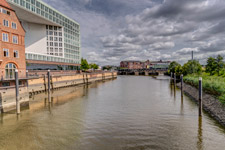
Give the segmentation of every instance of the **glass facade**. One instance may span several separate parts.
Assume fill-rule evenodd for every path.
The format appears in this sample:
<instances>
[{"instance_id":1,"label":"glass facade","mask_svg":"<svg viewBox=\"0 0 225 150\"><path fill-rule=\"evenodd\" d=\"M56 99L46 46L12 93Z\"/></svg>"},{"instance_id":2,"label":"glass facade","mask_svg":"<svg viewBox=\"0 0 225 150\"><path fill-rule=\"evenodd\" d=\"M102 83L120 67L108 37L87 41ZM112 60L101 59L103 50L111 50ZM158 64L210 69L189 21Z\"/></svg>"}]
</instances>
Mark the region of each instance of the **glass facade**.
<instances>
[{"instance_id":1,"label":"glass facade","mask_svg":"<svg viewBox=\"0 0 225 150\"><path fill-rule=\"evenodd\" d=\"M40 60L53 61L57 61L61 62L70 63L80 64L81 59L80 44L80 27L78 23L71 19L67 17L58 11L40 0L7 0L8 2L12 4L23 8L32 13L34 13L39 16L46 19L59 25L58 27L55 26L51 26L52 28L53 36L49 35L50 30L50 26L49 25L46 26L47 48L47 54L49 55L37 54L31 54L26 52L26 59ZM57 34L56 36L55 33ZM52 39L52 44L51 42Z\"/></svg>"}]
</instances>

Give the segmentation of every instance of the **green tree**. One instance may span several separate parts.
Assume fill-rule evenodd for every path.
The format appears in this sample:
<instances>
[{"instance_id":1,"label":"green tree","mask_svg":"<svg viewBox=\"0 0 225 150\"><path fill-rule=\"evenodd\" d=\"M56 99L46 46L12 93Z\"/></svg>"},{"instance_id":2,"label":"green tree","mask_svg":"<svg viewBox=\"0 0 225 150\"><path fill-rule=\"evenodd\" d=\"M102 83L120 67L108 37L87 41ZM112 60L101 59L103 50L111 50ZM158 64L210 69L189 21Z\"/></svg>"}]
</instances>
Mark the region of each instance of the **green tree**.
<instances>
[{"instance_id":1,"label":"green tree","mask_svg":"<svg viewBox=\"0 0 225 150\"><path fill-rule=\"evenodd\" d=\"M188 62L183 65L183 73L184 75L191 74L200 74L202 71L202 67L198 61L194 60L189 60Z\"/></svg>"},{"instance_id":2,"label":"green tree","mask_svg":"<svg viewBox=\"0 0 225 150\"><path fill-rule=\"evenodd\" d=\"M87 60L82 58L81 61L81 67L79 67L83 70L85 70L89 69L89 65L87 61Z\"/></svg>"},{"instance_id":3,"label":"green tree","mask_svg":"<svg viewBox=\"0 0 225 150\"><path fill-rule=\"evenodd\" d=\"M181 65L180 64L176 66L175 69L176 76L180 76L183 72L183 69Z\"/></svg>"},{"instance_id":4,"label":"green tree","mask_svg":"<svg viewBox=\"0 0 225 150\"><path fill-rule=\"evenodd\" d=\"M223 57L220 55L218 55L216 59L216 70L218 75L221 75L219 74L220 70L222 70L224 67Z\"/></svg>"},{"instance_id":5,"label":"green tree","mask_svg":"<svg viewBox=\"0 0 225 150\"><path fill-rule=\"evenodd\" d=\"M210 73L210 75L214 75L216 72L217 65L216 60L215 58L211 57L210 56L207 60L206 71L208 73Z\"/></svg>"},{"instance_id":6,"label":"green tree","mask_svg":"<svg viewBox=\"0 0 225 150\"><path fill-rule=\"evenodd\" d=\"M169 66L168 68L168 72L170 75L171 71L173 73L175 73L175 69L177 65L178 67L180 64L175 61L172 61Z\"/></svg>"},{"instance_id":7,"label":"green tree","mask_svg":"<svg viewBox=\"0 0 225 150\"><path fill-rule=\"evenodd\" d=\"M91 63L90 65L89 63L89 68L96 69L100 68L99 67L97 64L93 63Z\"/></svg>"},{"instance_id":8,"label":"green tree","mask_svg":"<svg viewBox=\"0 0 225 150\"><path fill-rule=\"evenodd\" d=\"M103 66L102 70L103 69L104 70L108 70L112 69L112 66Z\"/></svg>"}]
</instances>

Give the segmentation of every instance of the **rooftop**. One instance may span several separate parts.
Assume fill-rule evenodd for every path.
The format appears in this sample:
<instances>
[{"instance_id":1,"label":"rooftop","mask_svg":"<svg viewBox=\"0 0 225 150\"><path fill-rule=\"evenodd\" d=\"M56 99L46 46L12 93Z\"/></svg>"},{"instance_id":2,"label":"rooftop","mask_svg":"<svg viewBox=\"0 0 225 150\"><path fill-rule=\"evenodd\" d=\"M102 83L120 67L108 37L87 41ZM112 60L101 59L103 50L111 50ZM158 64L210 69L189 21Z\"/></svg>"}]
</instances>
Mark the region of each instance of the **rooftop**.
<instances>
[{"instance_id":1,"label":"rooftop","mask_svg":"<svg viewBox=\"0 0 225 150\"><path fill-rule=\"evenodd\" d=\"M0 0L0 5L9 9L12 9L8 3L7 4L6 0Z\"/></svg>"}]
</instances>

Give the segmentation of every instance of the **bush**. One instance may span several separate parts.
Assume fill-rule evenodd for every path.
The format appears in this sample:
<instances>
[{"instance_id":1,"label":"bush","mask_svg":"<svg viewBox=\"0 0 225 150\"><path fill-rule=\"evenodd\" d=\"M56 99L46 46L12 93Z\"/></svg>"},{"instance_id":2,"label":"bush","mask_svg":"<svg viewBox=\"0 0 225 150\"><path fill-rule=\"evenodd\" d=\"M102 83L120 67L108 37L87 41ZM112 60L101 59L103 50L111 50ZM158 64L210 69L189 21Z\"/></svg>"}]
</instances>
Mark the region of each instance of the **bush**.
<instances>
[{"instance_id":1,"label":"bush","mask_svg":"<svg viewBox=\"0 0 225 150\"><path fill-rule=\"evenodd\" d=\"M183 73L184 75L193 74L201 74L202 70L202 67L198 61L194 60L189 60L188 62L183 65Z\"/></svg>"},{"instance_id":2,"label":"bush","mask_svg":"<svg viewBox=\"0 0 225 150\"><path fill-rule=\"evenodd\" d=\"M215 76L210 76L207 74L202 74L203 82L202 81L203 90L207 93L215 95L220 101L221 103L225 104L225 79L223 77ZM184 82L185 82L193 86L198 87L198 81L199 75L188 75L184 77Z\"/></svg>"}]
</instances>

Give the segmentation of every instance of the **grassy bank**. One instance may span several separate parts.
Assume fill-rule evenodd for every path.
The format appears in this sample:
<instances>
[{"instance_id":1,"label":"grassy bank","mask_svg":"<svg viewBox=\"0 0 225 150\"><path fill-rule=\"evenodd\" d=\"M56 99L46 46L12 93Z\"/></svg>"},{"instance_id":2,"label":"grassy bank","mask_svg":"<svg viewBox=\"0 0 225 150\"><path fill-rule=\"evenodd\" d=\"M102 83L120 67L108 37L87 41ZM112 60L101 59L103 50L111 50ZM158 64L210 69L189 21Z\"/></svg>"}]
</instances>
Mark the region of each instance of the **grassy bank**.
<instances>
[{"instance_id":1,"label":"grassy bank","mask_svg":"<svg viewBox=\"0 0 225 150\"><path fill-rule=\"evenodd\" d=\"M184 77L184 82L196 87L198 87L198 80L201 75L202 78L203 90L207 93L215 95L220 101L221 103L225 104L225 79L224 77L216 76L210 76L207 74L202 73L204 74L200 75L188 75Z\"/></svg>"}]
</instances>

